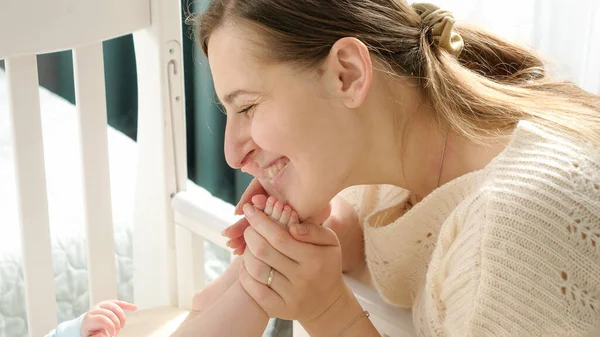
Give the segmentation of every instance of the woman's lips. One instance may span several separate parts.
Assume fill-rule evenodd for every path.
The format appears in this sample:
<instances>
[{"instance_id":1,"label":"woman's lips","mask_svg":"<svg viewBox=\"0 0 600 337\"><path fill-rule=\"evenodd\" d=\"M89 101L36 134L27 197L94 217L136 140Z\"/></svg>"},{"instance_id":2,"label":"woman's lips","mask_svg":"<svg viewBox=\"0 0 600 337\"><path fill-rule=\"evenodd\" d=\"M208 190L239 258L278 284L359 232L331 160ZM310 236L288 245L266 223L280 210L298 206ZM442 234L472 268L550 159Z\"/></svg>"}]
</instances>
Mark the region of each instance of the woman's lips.
<instances>
[{"instance_id":1,"label":"woman's lips","mask_svg":"<svg viewBox=\"0 0 600 337\"><path fill-rule=\"evenodd\" d=\"M241 171L251 175L263 181L268 180L272 183L279 180L280 174L289 163L291 161L286 157L281 157L262 167L261 167L257 161L253 161L245 165L241 168Z\"/></svg>"},{"instance_id":2,"label":"woman's lips","mask_svg":"<svg viewBox=\"0 0 600 337\"><path fill-rule=\"evenodd\" d=\"M289 163L289 159L286 157L282 157L272 163L265 169L266 175L268 175L269 179L273 181L279 174L287 165Z\"/></svg>"}]
</instances>

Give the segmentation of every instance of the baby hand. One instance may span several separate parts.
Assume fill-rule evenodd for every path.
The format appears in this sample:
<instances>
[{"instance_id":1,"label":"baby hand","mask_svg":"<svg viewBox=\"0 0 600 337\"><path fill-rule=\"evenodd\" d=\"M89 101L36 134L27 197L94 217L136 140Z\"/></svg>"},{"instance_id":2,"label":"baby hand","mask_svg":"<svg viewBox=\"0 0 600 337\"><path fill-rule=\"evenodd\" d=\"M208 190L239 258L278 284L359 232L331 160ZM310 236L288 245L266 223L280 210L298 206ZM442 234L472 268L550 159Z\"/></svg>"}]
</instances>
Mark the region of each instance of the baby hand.
<instances>
[{"instance_id":1,"label":"baby hand","mask_svg":"<svg viewBox=\"0 0 600 337\"><path fill-rule=\"evenodd\" d=\"M132 311L138 310L134 304L116 300L102 302L92 308L84 315L81 326L81 331L82 337L104 337L117 336L121 329L125 327L126 319L125 310Z\"/></svg>"}]
</instances>

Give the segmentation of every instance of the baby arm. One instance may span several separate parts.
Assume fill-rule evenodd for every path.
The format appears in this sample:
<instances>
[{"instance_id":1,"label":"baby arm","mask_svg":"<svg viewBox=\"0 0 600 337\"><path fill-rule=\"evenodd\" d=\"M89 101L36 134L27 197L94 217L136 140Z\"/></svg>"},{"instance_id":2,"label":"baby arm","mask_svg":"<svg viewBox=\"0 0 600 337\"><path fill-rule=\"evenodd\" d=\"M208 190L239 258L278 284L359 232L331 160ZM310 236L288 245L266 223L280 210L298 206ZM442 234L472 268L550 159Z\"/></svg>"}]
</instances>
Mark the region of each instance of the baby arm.
<instances>
[{"instance_id":1,"label":"baby arm","mask_svg":"<svg viewBox=\"0 0 600 337\"><path fill-rule=\"evenodd\" d=\"M61 324L54 330L45 336L48 337L104 337L117 336L122 328L124 328L126 323L125 310L134 311L138 308L134 305L123 301L112 300L102 302L95 306L86 313L78 318Z\"/></svg>"}]
</instances>

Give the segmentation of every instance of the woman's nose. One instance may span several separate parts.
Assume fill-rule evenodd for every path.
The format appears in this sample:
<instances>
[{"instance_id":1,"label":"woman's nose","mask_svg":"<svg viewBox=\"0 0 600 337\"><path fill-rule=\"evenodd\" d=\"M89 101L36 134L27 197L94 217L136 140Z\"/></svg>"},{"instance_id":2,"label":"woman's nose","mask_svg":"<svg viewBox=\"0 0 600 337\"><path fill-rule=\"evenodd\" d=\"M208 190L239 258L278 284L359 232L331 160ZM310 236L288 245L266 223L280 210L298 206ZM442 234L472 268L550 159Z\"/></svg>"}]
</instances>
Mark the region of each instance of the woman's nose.
<instances>
[{"instance_id":1,"label":"woman's nose","mask_svg":"<svg viewBox=\"0 0 600 337\"><path fill-rule=\"evenodd\" d=\"M257 147L250 134L250 127L241 125L239 122L228 118L226 125L224 147L226 160L229 166L235 169L239 169L252 160Z\"/></svg>"}]
</instances>

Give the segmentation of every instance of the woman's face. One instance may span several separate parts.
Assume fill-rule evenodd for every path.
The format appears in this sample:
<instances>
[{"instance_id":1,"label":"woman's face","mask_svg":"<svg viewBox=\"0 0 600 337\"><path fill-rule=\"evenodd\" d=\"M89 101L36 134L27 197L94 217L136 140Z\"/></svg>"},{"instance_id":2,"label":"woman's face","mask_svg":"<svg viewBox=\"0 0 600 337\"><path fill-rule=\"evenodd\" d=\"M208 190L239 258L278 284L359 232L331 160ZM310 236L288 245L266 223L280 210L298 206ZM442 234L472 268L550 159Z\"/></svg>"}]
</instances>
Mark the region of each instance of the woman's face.
<instances>
[{"instance_id":1,"label":"woman's face","mask_svg":"<svg viewBox=\"0 0 600 337\"><path fill-rule=\"evenodd\" d=\"M347 186L348 178L357 159L357 149L360 145L356 133L360 128L350 109L330 93L335 91L325 76L298 70L289 65L260 62L253 51L257 46L248 40L252 32L228 24L214 32L209 42L209 59L216 92L227 112L227 123L225 135L225 153L228 164L234 168L240 168L260 179L262 183L275 189L277 196L289 203L303 219L318 213L342 189Z\"/></svg>"}]
</instances>

